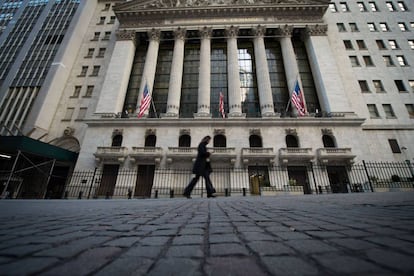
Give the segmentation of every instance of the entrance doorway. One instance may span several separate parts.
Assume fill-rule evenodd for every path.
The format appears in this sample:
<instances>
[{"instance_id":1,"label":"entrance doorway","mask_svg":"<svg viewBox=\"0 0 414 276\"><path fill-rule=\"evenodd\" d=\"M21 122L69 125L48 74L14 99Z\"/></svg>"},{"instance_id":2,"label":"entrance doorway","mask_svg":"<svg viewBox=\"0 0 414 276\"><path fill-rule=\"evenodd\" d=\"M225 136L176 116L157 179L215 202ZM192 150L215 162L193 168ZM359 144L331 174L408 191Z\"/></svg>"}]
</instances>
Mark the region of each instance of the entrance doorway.
<instances>
[{"instance_id":1,"label":"entrance doorway","mask_svg":"<svg viewBox=\"0 0 414 276\"><path fill-rule=\"evenodd\" d=\"M154 177L155 169L155 165L138 165L138 172L135 189L134 196L134 197L145 198L149 198L151 197L151 193Z\"/></svg>"},{"instance_id":2,"label":"entrance doorway","mask_svg":"<svg viewBox=\"0 0 414 276\"><path fill-rule=\"evenodd\" d=\"M327 171L331 189L333 194L334 193L347 193L348 189L347 185L349 182L347 171L345 166L327 166Z\"/></svg>"},{"instance_id":3,"label":"entrance doorway","mask_svg":"<svg viewBox=\"0 0 414 276\"><path fill-rule=\"evenodd\" d=\"M107 164L103 166L103 172L100 185L98 190L96 196L104 196L107 198L113 195L115 188L117 178L119 169L119 165L113 165Z\"/></svg>"},{"instance_id":4,"label":"entrance doorway","mask_svg":"<svg viewBox=\"0 0 414 276\"><path fill-rule=\"evenodd\" d=\"M288 169L289 185L291 185L302 186L304 194L311 194L312 192L310 187L308 178L307 169L305 166L289 166Z\"/></svg>"},{"instance_id":5,"label":"entrance doorway","mask_svg":"<svg viewBox=\"0 0 414 276\"><path fill-rule=\"evenodd\" d=\"M48 199L61 199L63 196L65 185L69 171L69 167L59 166L55 166L53 169L52 175L48 184L45 198Z\"/></svg>"}]
</instances>

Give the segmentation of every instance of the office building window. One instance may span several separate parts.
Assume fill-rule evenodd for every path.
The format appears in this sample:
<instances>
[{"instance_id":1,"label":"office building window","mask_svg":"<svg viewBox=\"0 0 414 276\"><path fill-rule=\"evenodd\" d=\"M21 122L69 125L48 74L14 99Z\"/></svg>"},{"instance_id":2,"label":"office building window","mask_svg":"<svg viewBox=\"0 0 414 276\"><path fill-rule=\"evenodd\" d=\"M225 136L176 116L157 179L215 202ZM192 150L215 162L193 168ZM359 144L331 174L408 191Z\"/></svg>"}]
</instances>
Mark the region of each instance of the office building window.
<instances>
[{"instance_id":1,"label":"office building window","mask_svg":"<svg viewBox=\"0 0 414 276\"><path fill-rule=\"evenodd\" d=\"M97 25L101 25L105 23L105 21L106 17L100 17L98 22Z\"/></svg>"},{"instance_id":2,"label":"office building window","mask_svg":"<svg viewBox=\"0 0 414 276\"><path fill-rule=\"evenodd\" d=\"M375 2L369 2L369 6L372 12L377 12L378 10Z\"/></svg>"},{"instance_id":3,"label":"office building window","mask_svg":"<svg viewBox=\"0 0 414 276\"><path fill-rule=\"evenodd\" d=\"M394 7L393 3L388 1L387 3L386 1L386 5L389 11L395 11L395 7Z\"/></svg>"},{"instance_id":4,"label":"office building window","mask_svg":"<svg viewBox=\"0 0 414 276\"><path fill-rule=\"evenodd\" d=\"M349 23L349 25L352 33L353 32L359 32L359 31L358 27L356 23Z\"/></svg>"},{"instance_id":5,"label":"office building window","mask_svg":"<svg viewBox=\"0 0 414 276\"><path fill-rule=\"evenodd\" d=\"M367 48L365 43L364 40L358 40L356 41L359 49L362 50L366 50Z\"/></svg>"},{"instance_id":6,"label":"office building window","mask_svg":"<svg viewBox=\"0 0 414 276\"><path fill-rule=\"evenodd\" d=\"M396 118L396 117L391 105L389 104L384 104L382 105L386 116L386 118Z\"/></svg>"},{"instance_id":7,"label":"office building window","mask_svg":"<svg viewBox=\"0 0 414 276\"><path fill-rule=\"evenodd\" d=\"M340 2L340 7L342 12L349 12L349 10L348 6L346 2Z\"/></svg>"},{"instance_id":8,"label":"office building window","mask_svg":"<svg viewBox=\"0 0 414 276\"><path fill-rule=\"evenodd\" d=\"M114 24L116 19L116 17L115 16L111 16L110 19L111 20L107 23L110 24Z\"/></svg>"},{"instance_id":9,"label":"office building window","mask_svg":"<svg viewBox=\"0 0 414 276\"><path fill-rule=\"evenodd\" d=\"M394 81L399 92L408 92L405 87L403 80L394 80Z\"/></svg>"},{"instance_id":10,"label":"office building window","mask_svg":"<svg viewBox=\"0 0 414 276\"><path fill-rule=\"evenodd\" d=\"M87 98L92 96L94 88L94 86L87 86L86 92L84 96L85 97Z\"/></svg>"},{"instance_id":11,"label":"office building window","mask_svg":"<svg viewBox=\"0 0 414 276\"><path fill-rule=\"evenodd\" d=\"M370 32L376 32L377 31L376 27L374 23L367 23L368 28Z\"/></svg>"},{"instance_id":12,"label":"office building window","mask_svg":"<svg viewBox=\"0 0 414 276\"><path fill-rule=\"evenodd\" d=\"M89 48L86 56L84 57L87 58L91 58L92 57L94 52L94 48Z\"/></svg>"},{"instance_id":13,"label":"office building window","mask_svg":"<svg viewBox=\"0 0 414 276\"><path fill-rule=\"evenodd\" d=\"M408 44L409 44L411 50L414 50L414 40L408 40Z\"/></svg>"},{"instance_id":14,"label":"office building window","mask_svg":"<svg viewBox=\"0 0 414 276\"><path fill-rule=\"evenodd\" d=\"M102 40L110 40L111 32L105 32L105 34Z\"/></svg>"},{"instance_id":15,"label":"office building window","mask_svg":"<svg viewBox=\"0 0 414 276\"><path fill-rule=\"evenodd\" d=\"M362 93L367 93L371 92L369 90L368 84L366 80L359 80L358 83L359 81L359 85Z\"/></svg>"},{"instance_id":16,"label":"office building window","mask_svg":"<svg viewBox=\"0 0 414 276\"><path fill-rule=\"evenodd\" d=\"M370 56L363 56L363 61L364 59L365 66L370 66L368 67L374 66L374 64Z\"/></svg>"},{"instance_id":17,"label":"office building window","mask_svg":"<svg viewBox=\"0 0 414 276\"><path fill-rule=\"evenodd\" d=\"M391 56L383 56L383 58L384 62L387 67L395 66L394 64Z\"/></svg>"},{"instance_id":18,"label":"office building window","mask_svg":"<svg viewBox=\"0 0 414 276\"><path fill-rule=\"evenodd\" d=\"M381 80L373 80L373 84L375 88L375 92L378 93L384 93L385 91L382 83Z\"/></svg>"},{"instance_id":19,"label":"office building window","mask_svg":"<svg viewBox=\"0 0 414 276\"><path fill-rule=\"evenodd\" d=\"M389 30L389 28L387 24L388 23L382 22L381 21L380 26L381 31L386 32L390 31Z\"/></svg>"},{"instance_id":20,"label":"office building window","mask_svg":"<svg viewBox=\"0 0 414 276\"><path fill-rule=\"evenodd\" d=\"M406 24L403 22L399 22L398 25L401 31L404 32L408 31L407 28Z\"/></svg>"},{"instance_id":21,"label":"office building window","mask_svg":"<svg viewBox=\"0 0 414 276\"><path fill-rule=\"evenodd\" d=\"M407 9L404 2L403 1L399 1L398 4L398 6L401 11L406 11Z\"/></svg>"},{"instance_id":22,"label":"office building window","mask_svg":"<svg viewBox=\"0 0 414 276\"><path fill-rule=\"evenodd\" d=\"M377 108L375 104L367 104L367 106L370 116L370 118L379 118L379 114Z\"/></svg>"},{"instance_id":23,"label":"office building window","mask_svg":"<svg viewBox=\"0 0 414 276\"><path fill-rule=\"evenodd\" d=\"M77 120L82 120L84 119L86 115L87 109L86 107L81 107L79 110L78 115L76 119Z\"/></svg>"},{"instance_id":24,"label":"office building window","mask_svg":"<svg viewBox=\"0 0 414 276\"><path fill-rule=\"evenodd\" d=\"M409 117L409 118L413 119L414 117L414 104L405 104Z\"/></svg>"},{"instance_id":25,"label":"office building window","mask_svg":"<svg viewBox=\"0 0 414 276\"><path fill-rule=\"evenodd\" d=\"M330 11L334 13L338 12L337 11L337 8L335 3L330 3L329 6Z\"/></svg>"},{"instance_id":26,"label":"office building window","mask_svg":"<svg viewBox=\"0 0 414 276\"><path fill-rule=\"evenodd\" d=\"M71 97L74 98L78 98L80 94L81 90L81 86L75 86L73 93Z\"/></svg>"},{"instance_id":27,"label":"office building window","mask_svg":"<svg viewBox=\"0 0 414 276\"><path fill-rule=\"evenodd\" d=\"M345 40L343 41L344 43L345 49L350 50L354 49L353 48L352 42L349 40Z\"/></svg>"},{"instance_id":28,"label":"office building window","mask_svg":"<svg viewBox=\"0 0 414 276\"><path fill-rule=\"evenodd\" d=\"M346 29L344 24L342 23L337 23L337 27L339 32L346 32Z\"/></svg>"},{"instance_id":29,"label":"office building window","mask_svg":"<svg viewBox=\"0 0 414 276\"><path fill-rule=\"evenodd\" d=\"M72 118L74 112L74 108L67 108L65 114L65 115L63 119L63 121L70 121Z\"/></svg>"},{"instance_id":30,"label":"office building window","mask_svg":"<svg viewBox=\"0 0 414 276\"><path fill-rule=\"evenodd\" d=\"M94 35L94 37L90 40L95 41L99 40L100 34L100 32L95 32Z\"/></svg>"},{"instance_id":31,"label":"office building window","mask_svg":"<svg viewBox=\"0 0 414 276\"><path fill-rule=\"evenodd\" d=\"M414 80L409 80L408 83L409 81L409 85L412 92L414 92Z\"/></svg>"},{"instance_id":32,"label":"office building window","mask_svg":"<svg viewBox=\"0 0 414 276\"><path fill-rule=\"evenodd\" d=\"M359 11L362 12L367 12L367 9L364 3L365 2L357 2L358 8L359 6Z\"/></svg>"},{"instance_id":33,"label":"office building window","mask_svg":"<svg viewBox=\"0 0 414 276\"><path fill-rule=\"evenodd\" d=\"M383 40L376 40L376 44L377 44L379 50L385 50L387 49L385 44Z\"/></svg>"},{"instance_id":34,"label":"office building window","mask_svg":"<svg viewBox=\"0 0 414 276\"><path fill-rule=\"evenodd\" d=\"M408 66L408 65L404 56L400 55L398 57L397 55L397 60L400 66Z\"/></svg>"},{"instance_id":35,"label":"office building window","mask_svg":"<svg viewBox=\"0 0 414 276\"><path fill-rule=\"evenodd\" d=\"M398 45L396 41L397 40L388 40L388 43L391 49L396 50L394 49L399 49Z\"/></svg>"},{"instance_id":36,"label":"office building window","mask_svg":"<svg viewBox=\"0 0 414 276\"><path fill-rule=\"evenodd\" d=\"M357 56L350 56L349 58L352 66L355 67L359 67L360 65L359 61L358 60Z\"/></svg>"},{"instance_id":37,"label":"office building window","mask_svg":"<svg viewBox=\"0 0 414 276\"><path fill-rule=\"evenodd\" d=\"M100 48L97 56L99 58L103 58L105 54L106 50L106 48Z\"/></svg>"},{"instance_id":38,"label":"office building window","mask_svg":"<svg viewBox=\"0 0 414 276\"><path fill-rule=\"evenodd\" d=\"M393 153L401 153L401 150L398 143L396 139L388 139L389 144L391 149Z\"/></svg>"},{"instance_id":39,"label":"office building window","mask_svg":"<svg viewBox=\"0 0 414 276\"><path fill-rule=\"evenodd\" d=\"M95 66L94 65L93 70L90 76L98 76L100 70L100 66Z\"/></svg>"},{"instance_id":40,"label":"office building window","mask_svg":"<svg viewBox=\"0 0 414 276\"><path fill-rule=\"evenodd\" d=\"M107 3L102 11L108 11L110 9L111 5L112 4Z\"/></svg>"},{"instance_id":41,"label":"office building window","mask_svg":"<svg viewBox=\"0 0 414 276\"><path fill-rule=\"evenodd\" d=\"M77 76L81 77L85 77L87 73L88 69L88 66L82 66L82 68L80 74Z\"/></svg>"}]
</instances>

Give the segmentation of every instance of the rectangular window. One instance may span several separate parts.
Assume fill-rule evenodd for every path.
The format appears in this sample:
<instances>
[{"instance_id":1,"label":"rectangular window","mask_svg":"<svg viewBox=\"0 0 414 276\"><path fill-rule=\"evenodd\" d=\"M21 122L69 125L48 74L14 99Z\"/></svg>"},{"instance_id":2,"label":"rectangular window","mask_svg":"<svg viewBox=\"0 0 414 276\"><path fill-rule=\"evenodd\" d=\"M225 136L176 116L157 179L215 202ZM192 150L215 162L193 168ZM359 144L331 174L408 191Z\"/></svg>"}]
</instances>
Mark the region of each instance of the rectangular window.
<instances>
[{"instance_id":1,"label":"rectangular window","mask_svg":"<svg viewBox=\"0 0 414 276\"><path fill-rule=\"evenodd\" d=\"M91 97L94 89L94 86L87 86L87 89L85 94L84 97Z\"/></svg>"},{"instance_id":2,"label":"rectangular window","mask_svg":"<svg viewBox=\"0 0 414 276\"><path fill-rule=\"evenodd\" d=\"M344 12L349 12L349 10L348 6L346 2L340 2L341 11Z\"/></svg>"},{"instance_id":3,"label":"rectangular window","mask_svg":"<svg viewBox=\"0 0 414 276\"><path fill-rule=\"evenodd\" d=\"M397 40L388 40L388 43L391 49L396 50L394 49L399 49L398 45L396 41Z\"/></svg>"},{"instance_id":4,"label":"rectangular window","mask_svg":"<svg viewBox=\"0 0 414 276\"><path fill-rule=\"evenodd\" d=\"M111 32L105 32L105 34L102 40L110 40Z\"/></svg>"},{"instance_id":5,"label":"rectangular window","mask_svg":"<svg viewBox=\"0 0 414 276\"><path fill-rule=\"evenodd\" d=\"M338 12L337 11L336 4L334 3L330 3L329 6L330 11L334 13Z\"/></svg>"},{"instance_id":6,"label":"rectangular window","mask_svg":"<svg viewBox=\"0 0 414 276\"><path fill-rule=\"evenodd\" d=\"M110 9L111 5L112 4L107 3L109 4L105 4L105 6L103 10L101 11L108 11Z\"/></svg>"},{"instance_id":7,"label":"rectangular window","mask_svg":"<svg viewBox=\"0 0 414 276\"><path fill-rule=\"evenodd\" d=\"M359 11L362 12L367 12L367 9L364 3L365 2L357 2L358 8L359 6Z\"/></svg>"},{"instance_id":8,"label":"rectangular window","mask_svg":"<svg viewBox=\"0 0 414 276\"><path fill-rule=\"evenodd\" d=\"M70 121L72 118L74 112L74 108L67 108L66 111L65 115L63 119L63 121Z\"/></svg>"},{"instance_id":9,"label":"rectangular window","mask_svg":"<svg viewBox=\"0 0 414 276\"><path fill-rule=\"evenodd\" d=\"M394 6L392 2L386 2L386 5L389 11L395 11L395 10Z\"/></svg>"},{"instance_id":10,"label":"rectangular window","mask_svg":"<svg viewBox=\"0 0 414 276\"><path fill-rule=\"evenodd\" d=\"M375 3L376 2L369 2L369 6L371 10L371 11L375 12L378 11L377 7Z\"/></svg>"},{"instance_id":11,"label":"rectangular window","mask_svg":"<svg viewBox=\"0 0 414 276\"><path fill-rule=\"evenodd\" d=\"M100 17L99 21L98 21L97 25L101 25L105 23L105 19L107 18L104 17Z\"/></svg>"},{"instance_id":12,"label":"rectangular window","mask_svg":"<svg viewBox=\"0 0 414 276\"><path fill-rule=\"evenodd\" d=\"M94 48L89 48L88 51L87 56L86 54L85 58L92 58L94 52Z\"/></svg>"},{"instance_id":13,"label":"rectangular window","mask_svg":"<svg viewBox=\"0 0 414 276\"><path fill-rule=\"evenodd\" d=\"M384 62L387 67L389 67L396 66L394 64L391 56L383 56Z\"/></svg>"},{"instance_id":14,"label":"rectangular window","mask_svg":"<svg viewBox=\"0 0 414 276\"><path fill-rule=\"evenodd\" d=\"M365 43L364 40L358 40L356 41L359 49L362 50L366 50L367 48Z\"/></svg>"},{"instance_id":15,"label":"rectangular window","mask_svg":"<svg viewBox=\"0 0 414 276\"><path fill-rule=\"evenodd\" d=\"M405 87L403 80L394 80L394 81L399 92L408 92Z\"/></svg>"},{"instance_id":16,"label":"rectangular window","mask_svg":"<svg viewBox=\"0 0 414 276\"><path fill-rule=\"evenodd\" d=\"M380 27L381 31L386 32L390 31L389 30L387 23L383 22L381 24L380 22Z\"/></svg>"},{"instance_id":17,"label":"rectangular window","mask_svg":"<svg viewBox=\"0 0 414 276\"><path fill-rule=\"evenodd\" d=\"M399 1L398 4L399 9L402 11L407 11L407 9L404 2L403 1Z\"/></svg>"},{"instance_id":18,"label":"rectangular window","mask_svg":"<svg viewBox=\"0 0 414 276\"><path fill-rule=\"evenodd\" d=\"M414 80L409 80L409 83L411 91L414 92Z\"/></svg>"},{"instance_id":19,"label":"rectangular window","mask_svg":"<svg viewBox=\"0 0 414 276\"><path fill-rule=\"evenodd\" d=\"M396 117L391 105L389 104L384 104L382 105L386 116L386 118L396 118Z\"/></svg>"},{"instance_id":20,"label":"rectangular window","mask_svg":"<svg viewBox=\"0 0 414 276\"><path fill-rule=\"evenodd\" d=\"M100 66L94 66L93 69L93 71L90 76L98 76L100 68Z\"/></svg>"},{"instance_id":21,"label":"rectangular window","mask_svg":"<svg viewBox=\"0 0 414 276\"><path fill-rule=\"evenodd\" d=\"M370 32L376 32L377 31L376 27L374 23L367 23L368 28Z\"/></svg>"},{"instance_id":22,"label":"rectangular window","mask_svg":"<svg viewBox=\"0 0 414 276\"><path fill-rule=\"evenodd\" d=\"M79 110L78 115L76 119L77 120L82 120L84 119L86 115L87 109L86 107L81 107Z\"/></svg>"},{"instance_id":23,"label":"rectangular window","mask_svg":"<svg viewBox=\"0 0 414 276\"><path fill-rule=\"evenodd\" d=\"M405 104L409 117L409 118L413 119L414 117L414 104Z\"/></svg>"},{"instance_id":24,"label":"rectangular window","mask_svg":"<svg viewBox=\"0 0 414 276\"><path fill-rule=\"evenodd\" d=\"M359 31L358 27L356 23L349 23L349 25L352 33L353 32L359 32Z\"/></svg>"},{"instance_id":25,"label":"rectangular window","mask_svg":"<svg viewBox=\"0 0 414 276\"><path fill-rule=\"evenodd\" d=\"M94 37L90 40L95 41L99 40L100 34L100 32L95 32L94 35Z\"/></svg>"},{"instance_id":26,"label":"rectangular window","mask_svg":"<svg viewBox=\"0 0 414 276\"><path fill-rule=\"evenodd\" d=\"M349 56L349 57L352 67L358 67L360 66L357 56Z\"/></svg>"},{"instance_id":27,"label":"rectangular window","mask_svg":"<svg viewBox=\"0 0 414 276\"><path fill-rule=\"evenodd\" d=\"M85 77L87 73L88 69L88 66L82 66L82 69L79 75L77 76L81 77Z\"/></svg>"},{"instance_id":28,"label":"rectangular window","mask_svg":"<svg viewBox=\"0 0 414 276\"><path fill-rule=\"evenodd\" d=\"M379 118L379 114L375 104L367 104L367 106L370 116L370 118Z\"/></svg>"},{"instance_id":29,"label":"rectangular window","mask_svg":"<svg viewBox=\"0 0 414 276\"><path fill-rule=\"evenodd\" d=\"M346 32L346 29L344 24L342 23L337 23L337 27L339 32Z\"/></svg>"},{"instance_id":30,"label":"rectangular window","mask_svg":"<svg viewBox=\"0 0 414 276\"><path fill-rule=\"evenodd\" d=\"M71 97L74 98L78 98L80 94L81 90L81 86L75 86L74 91Z\"/></svg>"},{"instance_id":31,"label":"rectangular window","mask_svg":"<svg viewBox=\"0 0 414 276\"><path fill-rule=\"evenodd\" d=\"M349 40L345 40L343 41L344 43L345 49L349 50L353 50L353 46L351 41Z\"/></svg>"},{"instance_id":32,"label":"rectangular window","mask_svg":"<svg viewBox=\"0 0 414 276\"><path fill-rule=\"evenodd\" d=\"M408 65L406 61L404 56L399 55L398 57L397 55L397 60L400 66L408 66Z\"/></svg>"},{"instance_id":33,"label":"rectangular window","mask_svg":"<svg viewBox=\"0 0 414 276\"><path fill-rule=\"evenodd\" d=\"M106 48L100 48L97 56L99 58L103 58L105 54L106 50Z\"/></svg>"},{"instance_id":34,"label":"rectangular window","mask_svg":"<svg viewBox=\"0 0 414 276\"><path fill-rule=\"evenodd\" d=\"M374 64L370 56L363 56L363 61L364 59L365 66L372 67L370 66L374 66Z\"/></svg>"},{"instance_id":35,"label":"rectangular window","mask_svg":"<svg viewBox=\"0 0 414 276\"><path fill-rule=\"evenodd\" d=\"M371 92L369 90L368 84L366 80L359 80L358 83L359 81L359 85L362 93L367 93Z\"/></svg>"},{"instance_id":36,"label":"rectangular window","mask_svg":"<svg viewBox=\"0 0 414 276\"><path fill-rule=\"evenodd\" d=\"M115 16L111 16L110 19L111 20L107 23L110 24L114 24L116 19L116 17Z\"/></svg>"},{"instance_id":37,"label":"rectangular window","mask_svg":"<svg viewBox=\"0 0 414 276\"><path fill-rule=\"evenodd\" d=\"M408 44L409 44L411 50L414 50L414 40L408 40Z\"/></svg>"},{"instance_id":38,"label":"rectangular window","mask_svg":"<svg viewBox=\"0 0 414 276\"><path fill-rule=\"evenodd\" d=\"M375 88L375 92L378 93L384 93L385 91L383 86L381 80L373 80L373 84Z\"/></svg>"},{"instance_id":39,"label":"rectangular window","mask_svg":"<svg viewBox=\"0 0 414 276\"><path fill-rule=\"evenodd\" d=\"M379 50L385 50L387 49L385 44L383 40L376 40L376 44L377 44Z\"/></svg>"},{"instance_id":40,"label":"rectangular window","mask_svg":"<svg viewBox=\"0 0 414 276\"><path fill-rule=\"evenodd\" d=\"M398 25L401 31L404 32L408 31L405 23L403 22L399 22Z\"/></svg>"},{"instance_id":41,"label":"rectangular window","mask_svg":"<svg viewBox=\"0 0 414 276\"><path fill-rule=\"evenodd\" d=\"M391 149L393 153L401 153L401 150L398 143L396 139L388 139L389 144Z\"/></svg>"}]
</instances>

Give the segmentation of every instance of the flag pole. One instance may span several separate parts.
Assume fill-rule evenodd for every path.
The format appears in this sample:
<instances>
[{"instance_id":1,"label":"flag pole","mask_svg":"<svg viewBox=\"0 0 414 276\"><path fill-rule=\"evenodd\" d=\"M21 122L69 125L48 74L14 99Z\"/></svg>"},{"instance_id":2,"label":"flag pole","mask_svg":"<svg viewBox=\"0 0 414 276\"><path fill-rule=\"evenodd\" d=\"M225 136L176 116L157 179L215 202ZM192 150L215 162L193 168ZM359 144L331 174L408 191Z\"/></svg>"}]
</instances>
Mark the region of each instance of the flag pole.
<instances>
[{"instance_id":1,"label":"flag pole","mask_svg":"<svg viewBox=\"0 0 414 276\"><path fill-rule=\"evenodd\" d=\"M160 118L158 116L158 114L156 110L152 95L152 92L151 95L151 102L154 112L156 116L156 118Z\"/></svg>"}]
</instances>

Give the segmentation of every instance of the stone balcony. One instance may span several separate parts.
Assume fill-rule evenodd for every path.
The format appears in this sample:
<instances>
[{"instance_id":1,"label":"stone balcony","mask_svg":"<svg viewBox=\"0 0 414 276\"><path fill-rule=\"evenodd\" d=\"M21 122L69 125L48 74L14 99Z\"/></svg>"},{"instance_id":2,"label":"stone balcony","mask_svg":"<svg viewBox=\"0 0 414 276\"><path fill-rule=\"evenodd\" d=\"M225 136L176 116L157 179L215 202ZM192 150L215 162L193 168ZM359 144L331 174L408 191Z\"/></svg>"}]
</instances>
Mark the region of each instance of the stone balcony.
<instances>
[{"instance_id":1,"label":"stone balcony","mask_svg":"<svg viewBox=\"0 0 414 276\"><path fill-rule=\"evenodd\" d=\"M98 147L96 153L94 153L95 159L97 163L103 163L101 162L110 163L123 163L128 155L127 148L125 147L113 146L115 147Z\"/></svg>"},{"instance_id":2,"label":"stone balcony","mask_svg":"<svg viewBox=\"0 0 414 276\"><path fill-rule=\"evenodd\" d=\"M273 150L273 148L265 148L255 147L253 148L242 148L241 153L241 158L244 164L249 164L247 163L254 164L270 164L274 163L275 159L275 154Z\"/></svg>"},{"instance_id":3,"label":"stone balcony","mask_svg":"<svg viewBox=\"0 0 414 276\"><path fill-rule=\"evenodd\" d=\"M197 148L195 147L170 147L168 148L167 157L167 162L171 163L176 161L180 161L191 162L196 159L197 153Z\"/></svg>"},{"instance_id":4,"label":"stone balcony","mask_svg":"<svg viewBox=\"0 0 414 276\"><path fill-rule=\"evenodd\" d=\"M208 148L208 151L212 153L210 157L211 161L228 162L234 164L236 161L237 156L235 148L219 147L214 147L212 148Z\"/></svg>"},{"instance_id":5,"label":"stone balcony","mask_svg":"<svg viewBox=\"0 0 414 276\"><path fill-rule=\"evenodd\" d=\"M135 163L142 162L148 162L151 164L159 164L161 161L163 155L163 151L161 147L132 147L132 151L129 155L131 160L131 162Z\"/></svg>"},{"instance_id":6,"label":"stone balcony","mask_svg":"<svg viewBox=\"0 0 414 276\"><path fill-rule=\"evenodd\" d=\"M285 165L295 163L293 164L303 163L307 163L311 161L315 157L312 151L312 148L296 148L290 147L292 148L280 148L279 151L279 158L281 165Z\"/></svg>"},{"instance_id":7,"label":"stone balcony","mask_svg":"<svg viewBox=\"0 0 414 276\"><path fill-rule=\"evenodd\" d=\"M352 164L354 159L357 156L353 154L351 148L320 148L318 149L317 150L317 155L318 161L322 164L343 163Z\"/></svg>"}]
</instances>

